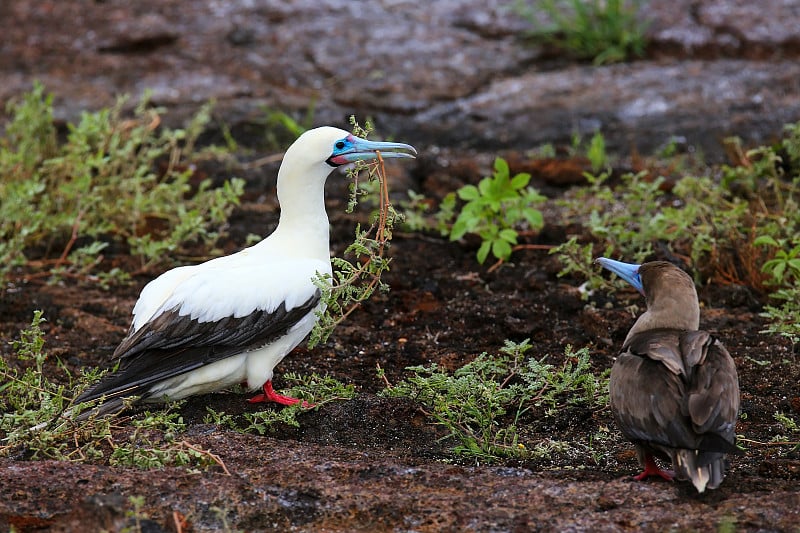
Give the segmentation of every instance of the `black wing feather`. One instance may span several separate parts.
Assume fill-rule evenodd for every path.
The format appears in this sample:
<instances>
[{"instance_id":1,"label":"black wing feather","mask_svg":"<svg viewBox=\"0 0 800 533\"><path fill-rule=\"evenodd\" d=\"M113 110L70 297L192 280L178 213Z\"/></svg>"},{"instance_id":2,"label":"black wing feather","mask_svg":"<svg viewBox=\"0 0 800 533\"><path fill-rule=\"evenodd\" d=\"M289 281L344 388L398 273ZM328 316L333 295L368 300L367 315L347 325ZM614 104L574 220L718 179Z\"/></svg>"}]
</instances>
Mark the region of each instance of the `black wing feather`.
<instances>
[{"instance_id":1,"label":"black wing feather","mask_svg":"<svg viewBox=\"0 0 800 533\"><path fill-rule=\"evenodd\" d=\"M261 309L240 318L226 317L214 322L200 322L187 316L179 316L177 308L163 313L124 339L113 355L119 359L120 365L117 371L104 377L99 383L79 396L74 402L81 403L97 399L104 396L108 399L115 397L139 395L144 397L150 385L243 352L261 347L284 335L293 325L314 309L322 296L317 290L314 295L301 305L287 311L283 303L270 313Z\"/></svg>"}]
</instances>

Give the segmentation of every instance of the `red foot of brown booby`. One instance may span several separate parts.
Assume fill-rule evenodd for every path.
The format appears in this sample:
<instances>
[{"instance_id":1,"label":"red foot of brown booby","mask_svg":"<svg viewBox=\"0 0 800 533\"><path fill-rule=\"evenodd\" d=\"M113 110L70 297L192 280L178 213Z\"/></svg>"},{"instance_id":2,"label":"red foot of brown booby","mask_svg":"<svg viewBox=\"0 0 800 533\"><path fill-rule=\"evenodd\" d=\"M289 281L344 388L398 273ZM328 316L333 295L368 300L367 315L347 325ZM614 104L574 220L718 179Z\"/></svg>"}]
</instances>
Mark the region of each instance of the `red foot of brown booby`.
<instances>
[{"instance_id":1,"label":"red foot of brown booby","mask_svg":"<svg viewBox=\"0 0 800 533\"><path fill-rule=\"evenodd\" d=\"M657 476L668 481L672 481L674 477L674 473L670 471L660 469L654 460L652 456L648 454L645 457L645 467L643 472L633 477L636 481L641 481L651 476Z\"/></svg>"},{"instance_id":2,"label":"red foot of brown booby","mask_svg":"<svg viewBox=\"0 0 800 533\"><path fill-rule=\"evenodd\" d=\"M255 396L247 400L250 403L274 402L282 405L289 406L301 402L301 400L276 393L273 388L271 381L266 381L263 386L263 393ZM302 407L307 408L313 407L314 405L302 400Z\"/></svg>"}]
</instances>

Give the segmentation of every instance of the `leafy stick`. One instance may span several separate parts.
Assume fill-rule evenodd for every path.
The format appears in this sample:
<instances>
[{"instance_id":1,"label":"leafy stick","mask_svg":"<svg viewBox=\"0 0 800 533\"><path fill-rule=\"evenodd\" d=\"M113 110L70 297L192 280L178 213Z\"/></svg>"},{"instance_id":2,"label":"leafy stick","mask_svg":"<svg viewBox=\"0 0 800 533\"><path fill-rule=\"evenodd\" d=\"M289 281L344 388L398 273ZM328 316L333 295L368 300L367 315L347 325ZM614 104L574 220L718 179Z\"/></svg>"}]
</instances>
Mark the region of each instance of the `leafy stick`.
<instances>
[{"instance_id":1,"label":"leafy stick","mask_svg":"<svg viewBox=\"0 0 800 533\"><path fill-rule=\"evenodd\" d=\"M385 257L392 235L392 229L398 214L390 202L389 193L383 158L378 152L376 160L369 162L360 162L347 172L353 180L352 193L347 211L351 212L357 203L357 198L359 194L358 179L362 170L367 171L368 181L379 180L379 203L377 215L369 229L362 231L360 223L356 229L354 242L345 249L345 255L354 254L354 263L344 258L333 258L332 262L335 268L334 279L328 276L319 276L314 279L315 284L322 292L327 309L316 313L319 319L311 334L308 346L312 348L320 342L325 342L336 327L358 308L362 302L370 298L376 289L388 292L388 285L381 281L382 273L389 270L390 258Z\"/></svg>"}]
</instances>

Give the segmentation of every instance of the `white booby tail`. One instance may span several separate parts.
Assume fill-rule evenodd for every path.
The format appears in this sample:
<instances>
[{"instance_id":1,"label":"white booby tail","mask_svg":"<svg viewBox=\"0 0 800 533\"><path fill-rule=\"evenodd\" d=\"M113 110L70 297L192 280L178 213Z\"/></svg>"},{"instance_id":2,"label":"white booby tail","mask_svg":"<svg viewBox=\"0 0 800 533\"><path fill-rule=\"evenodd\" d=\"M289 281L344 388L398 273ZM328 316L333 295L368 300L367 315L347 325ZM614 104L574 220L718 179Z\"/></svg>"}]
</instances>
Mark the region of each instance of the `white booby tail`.
<instances>
[{"instance_id":1,"label":"white booby tail","mask_svg":"<svg viewBox=\"0 0 800 533\"><path fill-rule=\"evenodd\" d=\"M329 244L329 224L324 202L324 184L334 168L357 161L384 158L413 158L417 152L412 146L400 143L368 141L334 127L321 127L303 133L286 151L277 177L277 194L281 209L279 224L274 232L259 243L236 253L191 266L178 267L164 273L146 285L133 309L133 319L129 332L114 352L119 367L76 399L75 404L98 400L99 406L88 412L103 414L118 411L126 398L135 397L144 402L174 400L222 389L238 383L245 383L250 390L263 389L251 402L273 401L285 405L295 404L300 400L277 394L272 387L273 368L308 335L317 320L316 313L325 309L320 292L312 281L315 277L332 273Z\"/></svg>"},{"instance_id":2,"label":"white booby tail","mask_svg":"<svg viewBox=\"0 0 800 533\"><path fill-rule=\"evenodd\" d=\"M740 403L739 382L734 362L722 343L707 331L699 330L700 309L694 282L690 276L669 262L657 261L636 265L600 257L599 263L631 284L646 297L647 310L638 318L625 339L622 350L612 368L609 386L612 413L624 436L634 443L644 471L634 478L641 480L653 475L669 480L676 476L680 479L689 479L698 491L717 488L725 477L726 453L740 453L735 444L735 428ZM671 462L674 472L660 470L653 457L659 457Z\"/></svg>"}]
</instances>

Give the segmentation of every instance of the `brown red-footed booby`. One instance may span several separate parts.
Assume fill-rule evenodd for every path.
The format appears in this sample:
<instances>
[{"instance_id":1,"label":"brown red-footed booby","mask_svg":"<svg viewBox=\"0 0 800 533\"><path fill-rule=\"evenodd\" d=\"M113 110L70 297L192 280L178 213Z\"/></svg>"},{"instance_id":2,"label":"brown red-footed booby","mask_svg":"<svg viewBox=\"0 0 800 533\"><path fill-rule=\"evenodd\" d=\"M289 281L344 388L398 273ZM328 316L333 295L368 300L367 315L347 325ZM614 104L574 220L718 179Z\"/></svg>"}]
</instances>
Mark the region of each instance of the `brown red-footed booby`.
<instances>
[{"instance_id":1,"label":"brown red-footed booby","mask_svg":"<svg viewBox=\"0 0 800 533\"><path fill-rule=\"evenodd\" d=\"M113 354L120 367L75 400L76 404L100 399L98 414L119 411L125 398L135 396L145 402L172 400L219 390L244 381L250 390L263 389L251 402L273 401L285 405L295 404L300 400L277 394L272 387L273 368L309 334L317 320L316 313L325 309L320 292L311 280L317 276L332 273L329 244L329 224L324 202L324 184L333 169L356 161L382 158L413 158L417 152L412 146L400 143L366 141L334 127L321 127L305 132L286 151L277 176L277 194L281 209L279 223L275 231L259 243L236 253L191 266L182 266L166 272L147 284L135 305L129 332Z\"/></svg>"},{"instance_id":2,"label":"brown red-footed booby","mask_svg":"<svg viewBox=\"0 0 800 533\"><path fill-rule=\"evenodd\" d=\"M718 487L725 476L725 453L740 453L734 444L739 405L739 386L734 361L720 341L706 331L699 330L700 309L694 282L688 274L670 263L657 261L636 265L599 257L597 262L629 283L645 296L648 309L637 320L627 335L623 347L612 368L609 387L612 413L624 436L634 443L644 471L635 477L638 481L654 474L670 481L674 477L691 480L698 492ZM671 461L674 472L660 470L653 457Z\"/></svg>"}]
</instances>

